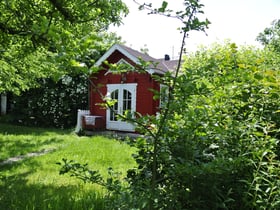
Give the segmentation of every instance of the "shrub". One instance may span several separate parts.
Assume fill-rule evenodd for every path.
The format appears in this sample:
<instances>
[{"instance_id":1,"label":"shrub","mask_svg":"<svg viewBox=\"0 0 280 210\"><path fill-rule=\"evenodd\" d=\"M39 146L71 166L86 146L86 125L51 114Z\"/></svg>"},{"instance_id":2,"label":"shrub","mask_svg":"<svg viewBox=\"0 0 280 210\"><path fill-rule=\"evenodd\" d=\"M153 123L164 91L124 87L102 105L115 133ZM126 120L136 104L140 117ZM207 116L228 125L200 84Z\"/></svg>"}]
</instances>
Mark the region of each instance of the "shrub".
<instances>
[{"instance_id":1,"label":"shrub","mask_svg":"<svg viewBox=\"0 0 280 210\"><path fill-rule=\"evenodd\" d=\"M228 43L224 45L217 45L210 49L202 50L187 58L184 65L182 74L178 77L167 121L159 138L157 159L157 188L160 207L164 209L253 209L257 208L264 209L272 209L279 208L279 181L275 178L279 176L278 138L279 124L279 71L274 69L270 62L274 55L266 51L256 50L249 47L238 49L235 44ZM140 170L135 171L138 177L152 170L145 154L143 163L143 155L139 155Z\"/></svg>"},{"instance_id":2,"label":"shrub","mask_svg":"<svg viewBox=\"0 0 280 210\"><path fill-rule=\"evenodd\" d=\"M45 126L57 127L62 128L66 128L74 126L76 122L77 110L83 108L87 109L88 105L88 86L87 75L83 74L77 75L65 75L56 82L51 79L41 79L41 87L32 89L24 92L19 96L14 96L13 98L12 121L26 125Z\"/></svg>"}]
</instances>

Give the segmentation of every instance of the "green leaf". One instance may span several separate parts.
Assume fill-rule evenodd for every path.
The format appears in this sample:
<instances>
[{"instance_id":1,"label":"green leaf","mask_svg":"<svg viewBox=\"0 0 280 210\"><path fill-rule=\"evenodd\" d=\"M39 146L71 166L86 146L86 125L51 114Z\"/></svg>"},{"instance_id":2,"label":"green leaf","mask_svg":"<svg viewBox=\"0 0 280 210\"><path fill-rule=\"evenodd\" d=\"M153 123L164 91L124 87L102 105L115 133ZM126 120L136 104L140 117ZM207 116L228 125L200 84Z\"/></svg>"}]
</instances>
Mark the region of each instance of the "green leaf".
<instances>
[{"instance_id":1,"label":"green leaf","mask_svg":"<svg viewBox=\"0 0 280 210\"><path fill-rule=\"evenodd\" d=\"M163 1L161 6L158 10L159 12L164 13L165 12L168 5L168 2L164 1Z\"/></svg>"}]
</instances>

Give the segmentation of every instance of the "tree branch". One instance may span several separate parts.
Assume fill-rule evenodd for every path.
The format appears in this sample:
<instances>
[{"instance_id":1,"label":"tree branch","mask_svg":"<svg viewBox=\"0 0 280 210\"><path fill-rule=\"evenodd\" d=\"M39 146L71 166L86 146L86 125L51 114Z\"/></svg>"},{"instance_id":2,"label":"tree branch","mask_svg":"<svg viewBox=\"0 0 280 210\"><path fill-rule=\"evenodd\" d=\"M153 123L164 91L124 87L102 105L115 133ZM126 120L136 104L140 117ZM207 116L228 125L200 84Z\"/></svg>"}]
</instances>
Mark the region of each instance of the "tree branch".
<instances>
[{"instance_id":1,"label":"tree branch","mask_svg":"<svg viewBox=\"0 0 280 210\"><path fill-rule=\"evenodd\" d=\"M31 31L18 30L14 28L8 26L4 23L1 23L0 21L0 29L3 33L7 34L14 35L26 36L32 34Z\"/></svg>"},{"instance_id":2,"label":"tree branch","mask_svg":"<svg viewBox=\"0 0 280 210\"><path fill-rule=\"evenodd\" d=\"M64 9L63 5L60 0L49 0L50 3L62 14L64 18L72 23L75 21L75 17L65 8Z\"/></svg>"}]
</instances>

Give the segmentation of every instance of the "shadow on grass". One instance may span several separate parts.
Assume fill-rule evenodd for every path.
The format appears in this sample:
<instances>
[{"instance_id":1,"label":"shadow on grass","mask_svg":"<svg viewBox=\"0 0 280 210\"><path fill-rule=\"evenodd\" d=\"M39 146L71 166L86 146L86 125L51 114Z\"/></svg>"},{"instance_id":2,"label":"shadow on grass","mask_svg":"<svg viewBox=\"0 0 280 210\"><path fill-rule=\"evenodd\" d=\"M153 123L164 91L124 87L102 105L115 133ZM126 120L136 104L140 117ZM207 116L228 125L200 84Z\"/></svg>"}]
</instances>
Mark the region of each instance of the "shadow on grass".
<instances>
[{"instance_id":1,"label":"shadow on grass","mask_svg":"<svg viewBox=\"0 0 280 210\"><path fill-rule=\"evenodd\" d=\"M69 134L74 131L72 130L74 129L66 129L50 128L34 127L30 127L17 125L2 123L0 121L0 133L4 134L17 135L46 135L50 133L56 134L58 135Z\"/></svg>"},{"instance_id":2,"label":"shadow on grass","mask_svg":"<svg viewBox=\"0 0 280 210\"><path fill-rule=\"evenodd\" d=\"M48 148L57 145L65 140L65 136L66 136L72 132L69 130L63 130L47 128L39 128L19 126L7 124L0 123L0 162L14 156L24 155L31 152L36 152L41 151L47 147Z\"/></svg>"},{"instance_id":3,"label":"shadow on grass","mask_svg":"<svg viewBox=\"0 0 280 210\"><path fill-rule=\"evenodd\" d=\"M103 198L101 194L93 190L87 190L86 192L81 189L81 185L63 185L57 186L55 183L47 185L43 183L40 183L40 179L36 184L32 184L28 183L28 176L36 171L37 166L36 162L32 161L27 161L28 167L28 172L17 173L14 175L6 175L3 172L10 170L14 167L18 167L22 164L18 163L12 165L0 166L0 203L1 209L9 210L34 209L38 209L42 210L47 209L59 210L70 209L95 209L100 210L105 209L104 205L105 205Z\"/></svg>"},{"instance_id":4,"label":"shadow on grass","mask_svg":"<svg viewBox=\"0 0 280 210\"><path fill-rule=\"evenodd\" d=\"M30 152L39 152L44 147L57 144L62 142L65 141L61 138L53 136L54 137L50 136L49 138L43 138L37 139L32 136L20 137L19 135L18 140L15 140L11 141L8 139L4 139L0 140L0 153L1 151L0 158L0 162L11 157L19 156L20 155L24 155ZM16 138L18 137L13 137Z\"/></svg>"}]
</instances>

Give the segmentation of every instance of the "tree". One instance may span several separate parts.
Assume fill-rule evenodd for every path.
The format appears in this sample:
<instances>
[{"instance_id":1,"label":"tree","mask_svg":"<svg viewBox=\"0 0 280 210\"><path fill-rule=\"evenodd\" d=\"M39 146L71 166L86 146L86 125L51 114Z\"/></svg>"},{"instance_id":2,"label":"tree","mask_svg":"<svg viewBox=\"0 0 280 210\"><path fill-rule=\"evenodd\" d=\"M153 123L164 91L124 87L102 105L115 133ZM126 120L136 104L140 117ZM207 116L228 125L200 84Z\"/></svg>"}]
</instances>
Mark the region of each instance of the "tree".
<instances>
[{"instance_id":1,"label":"tree","mask_svg":"<svg viewBox=\"0 0 280 210\"><path fill-rule=\"evenodd\" d=\"M99 38L86 43L81 42L83 49L76 58L69 61L60 62L61 68L60 72L61 76L54 80L53 76L42 78L36 80L39 85L38 87L27 89L29 90L22 90L19 96L15 95L15 94L9 97L13 108L8 117L7 120L12 123L35 126L67 128L74 127L77 117L76 117L78 109L88 109L88 75L95 60L96 60L113 44L121 40L113 34L109 34L103 33L102 38ZM55 59L53 62L56 63Z\"/></svg>"},{"instance_id":2,"label":"tree","mask_svg":"<svg viewBox=\"0 0 280 210\"><path fill-rule=\"evenodd\" d=\"M265 46L269 46L274 50L277 52L280 52L280 19L276 20L274 20L271 25L271 27L265 28L263 32L258 35L257 38L258 41Z\"/></svg>"},{"instance_id":3,"label":"tree","mask_svg":"<svg viewBox=\"0 0 280 210\"><path fill-rule=\"evenodd\" d=\"M0 36L1 50L0 92L10 91L16 93L37 85L36 79L51 76L60 77L64 72L67 65L76 65L82 55L86 52L85 48L98 40L102 35L104 30L111 24L120 24L122 15L126 14L128 10L121 0L109 0L95 1L73 0L61 1L55 0L12 0L8 1L0 1L0 8L1 12L0 21Z\"/></svg>"}]
</instances>

